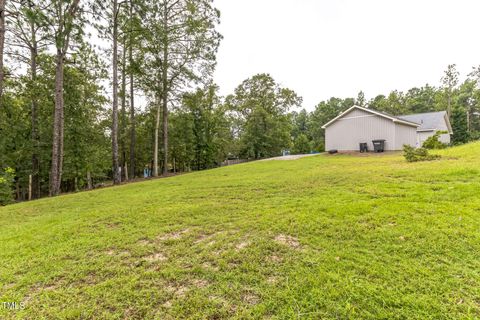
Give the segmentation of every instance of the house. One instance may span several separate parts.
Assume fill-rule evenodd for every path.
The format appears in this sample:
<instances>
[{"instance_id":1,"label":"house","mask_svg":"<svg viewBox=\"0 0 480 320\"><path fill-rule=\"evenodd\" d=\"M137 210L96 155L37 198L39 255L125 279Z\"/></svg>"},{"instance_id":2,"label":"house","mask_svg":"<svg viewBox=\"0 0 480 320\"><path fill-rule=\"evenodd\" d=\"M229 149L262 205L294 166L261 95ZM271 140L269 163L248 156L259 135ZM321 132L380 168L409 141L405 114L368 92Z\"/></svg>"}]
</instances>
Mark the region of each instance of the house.
<instances>
[{"instance_id":1,"label":"house","mask_svg":"<svg viewBox=\"0 0 480 320\"><path fill-rule=\"evenodd\" d=\"M374 110L358 106L353 106L321 127L325 130L325 150L351 151L358 151L360 143L367 143L369 150L373 150L372 140L385 140L385 150L401 150L404 144L419 147L427 137L432 135L439 130L445 130L449 132L446 136L442 136L442 141L449 142L449 134L452 132L448 117L440 116L443 112L413 115L409 115L398 117Z\"/></svg>"},{"instance_id":2,"label":"house","mask_svg":"<svg viewBox=\"0 0 480 320\"><path fill-rule=\"evenodd\" d=\"M419 124L419 127L417 129L417 146L422 146L424 141L429 137L440 131L446 132L439 135L439 141L444 142L442 143L450 144L451 140L451 135L453 132L449 119L448 115L446 111L439 112L435 112L416 114L400 116L398 118Z\"/></svg>"}]
</instances>

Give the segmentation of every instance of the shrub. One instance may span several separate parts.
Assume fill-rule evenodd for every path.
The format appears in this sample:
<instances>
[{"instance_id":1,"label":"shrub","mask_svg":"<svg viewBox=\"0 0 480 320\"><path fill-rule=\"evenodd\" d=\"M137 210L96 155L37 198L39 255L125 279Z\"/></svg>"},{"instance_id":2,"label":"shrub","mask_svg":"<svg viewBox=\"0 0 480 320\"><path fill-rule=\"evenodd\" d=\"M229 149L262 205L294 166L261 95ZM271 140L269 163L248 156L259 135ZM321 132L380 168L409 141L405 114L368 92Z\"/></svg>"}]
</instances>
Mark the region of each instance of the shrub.
<instances>
[{"instance_id":1,"label":"shrub","mask_svg":"<svg viewBox=\"0 0 480 320\"><path fill-rule=\"evenodd\" d=\"M439 140L440 135L448 133L449 132L443 131L438 131L432 136L431 136L425 140L422 146L423 148L430 149L445 149L447 146L448 145L444 143Z\"/></svg>"},{"instance_id":2,"label":"shrub","mask_svg":"<svg viewBox=\"0 0 480 320\"><path fill-rule=\"evenodd\" d=\"M0 171L0 205L6 205L11 203L14 201L13 194L13 185L15 173L15 170L11 168L8 167Z\"/></svg>"},{"instance_id":3,"label":"shrub","mask_svg":"<svg viewBox=\"0 0 480 320\"><path fill-rule=\"evenodd\" d=\"M404 145L403 147L404 155L405 159L409 162L428 161L439 159L442 156L438 155L433 155L429 154L428 150L424 148L417 148L417 149L413 147L408 145Z\"/></svg>"}]
</instances>

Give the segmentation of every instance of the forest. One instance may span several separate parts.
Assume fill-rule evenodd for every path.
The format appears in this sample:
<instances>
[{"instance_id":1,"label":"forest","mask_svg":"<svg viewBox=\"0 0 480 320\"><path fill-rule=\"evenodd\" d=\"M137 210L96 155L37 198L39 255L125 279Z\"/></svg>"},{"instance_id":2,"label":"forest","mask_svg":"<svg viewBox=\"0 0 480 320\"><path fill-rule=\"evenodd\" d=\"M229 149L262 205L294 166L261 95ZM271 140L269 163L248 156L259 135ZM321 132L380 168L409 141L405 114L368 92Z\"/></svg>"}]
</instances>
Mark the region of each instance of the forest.
<instances>
[{"instance_id":1,"label":"forest","mask_svg":"<svg viewBox=\"0 0 480 320\"><path fill-rule=\"evenodd\" d=\"M355 104L396 115L447 110L453 126L453 144L462 144L480 138L480 67L473 67L471 73L461 77L454 64L439 72L439 84L412 88L406 91L396 90L367 99L361 90L356 97L334 98L319 102L310 113L303 108L302 99L292 88L286 88L267 73L253 75L244 81L228 96L219 96L219 85L213 81L217 53L223 37L217 29L222 16L211 0L0 0L0 204L58 195L143 178L145 173L154 177L218 167L227 159L258 159L280 155L284 149L294 153L324 152L324 133L321 126L343 111Z\"/></svg>"}]
</instances>

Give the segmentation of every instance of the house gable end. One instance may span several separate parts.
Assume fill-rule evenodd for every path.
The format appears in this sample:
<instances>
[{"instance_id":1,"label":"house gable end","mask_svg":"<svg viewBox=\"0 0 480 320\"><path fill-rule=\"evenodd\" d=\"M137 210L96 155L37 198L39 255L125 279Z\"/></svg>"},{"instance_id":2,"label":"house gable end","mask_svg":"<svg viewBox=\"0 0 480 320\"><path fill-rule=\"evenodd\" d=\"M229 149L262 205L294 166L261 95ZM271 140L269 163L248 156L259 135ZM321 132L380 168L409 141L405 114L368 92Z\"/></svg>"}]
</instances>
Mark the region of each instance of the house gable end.
<instances>
[{"instance_id":1,"label":"house gable end","mask_svg":"<svg viewBox=\"0 0 480 320\"><path fill-rule=\"evenodd\" d=\"M321 127L324 129L339 120L348 118L352 118L352 112L355 112L353 117L358 116L358 117L362 116L366 117L367 116L378 116L392 121L396 123L400 123L411 126L418 127L417 123L412 122L394 117L377 111L370 109L357 106L353 106L348 109Z\"/></svg>"}]
</instances>

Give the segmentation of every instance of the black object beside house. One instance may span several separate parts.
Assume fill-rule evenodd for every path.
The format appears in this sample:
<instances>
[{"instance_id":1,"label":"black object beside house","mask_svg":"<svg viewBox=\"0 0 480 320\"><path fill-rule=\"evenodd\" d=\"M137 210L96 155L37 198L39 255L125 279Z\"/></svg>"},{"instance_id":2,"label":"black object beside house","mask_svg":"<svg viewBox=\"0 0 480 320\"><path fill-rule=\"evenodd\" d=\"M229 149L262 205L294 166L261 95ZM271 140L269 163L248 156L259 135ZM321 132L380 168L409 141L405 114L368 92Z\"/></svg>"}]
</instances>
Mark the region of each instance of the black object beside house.
<instances>
[{"instance_id":1,"label":"black object beside house","mask_svg":"<svg viewBox=\"0 0 480 320\"><path fill-rule=\"evenodd\" d=\"M372 140L372 143L374 147L374 152L384 152L385 140L381 139L377 139L379 140Z\"/></svg>"}]
</instances>

